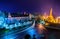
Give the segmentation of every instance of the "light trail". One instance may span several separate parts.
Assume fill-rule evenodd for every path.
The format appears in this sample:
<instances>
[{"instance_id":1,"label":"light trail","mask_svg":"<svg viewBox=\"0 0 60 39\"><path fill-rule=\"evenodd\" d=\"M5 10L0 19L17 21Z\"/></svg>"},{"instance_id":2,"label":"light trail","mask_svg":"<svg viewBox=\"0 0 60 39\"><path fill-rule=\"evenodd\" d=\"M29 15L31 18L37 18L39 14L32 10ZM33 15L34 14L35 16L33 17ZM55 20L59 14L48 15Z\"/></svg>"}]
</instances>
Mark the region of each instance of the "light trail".
<instances>
[{"instance_id":1,"label":"light trail","mask_svg":"<svg viewBox=\"0 0 60 39\"><path fill-rule=\"evenodd\" d=\"M44 30L45 32L47 29L42 25L44 24L37 24L37 28L39 33L42 34Z\"/></svg>"},{"instance_id":2,"label":"light trail","mask_svg":"<svg viewBox=\"0 0 60 39\"><path fill-rule=\"evenodd\" d=\"M35 25L35 21L34 21L32 26L22 31L12 34L11 33L11 36L16 35L16 34L21 33L28 30L29 29L34 27ZM4 37L10 36L10 35L5 35ZM15 38L16 38L16 37L15 36Z\"/></svg>"}]
</instances>

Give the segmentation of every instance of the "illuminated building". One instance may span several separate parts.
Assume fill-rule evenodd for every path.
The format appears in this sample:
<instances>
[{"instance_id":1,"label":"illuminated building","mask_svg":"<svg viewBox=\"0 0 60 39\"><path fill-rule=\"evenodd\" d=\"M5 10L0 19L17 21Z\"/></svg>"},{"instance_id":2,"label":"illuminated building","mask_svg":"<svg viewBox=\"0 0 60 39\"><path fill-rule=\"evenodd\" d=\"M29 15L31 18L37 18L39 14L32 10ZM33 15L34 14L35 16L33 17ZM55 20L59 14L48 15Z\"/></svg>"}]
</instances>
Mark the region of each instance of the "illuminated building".
<instances>
[{"instance_id":1,"label":"illuminated building","mask_svg":"<svg viewBox=\"0 0 60 39\"><path fill-rule=\"evenodd\" d=\"M56 23L60 23L60 17L57 17L56 19Z\"/></svg>"},{"instance_id":2,"label":"illuminated building","mask_svg":"<svg viewBox=\"0 0 60 39\"><path fill-rule=\"evenodd\" d=\"M46 20L48 17L48 16L45 12L41 18L42 20Z\"/></svg>"},{"instance_id":3,"label":"illuminated building","mask_svg":"<svg viewBox=\"0 0 60 39\"><path fill-rule=\"evenodd\" d=\"M21 15L19 16L15 14L14 15L13 17L10 12L9 14L8 12L8 17L6 18L3 12L0 11L0 28L2 28L11 29L15 27L15 28L21 26L28 25L32 23L33 22L28 20L30 20L29 15L27 15L21 14L23 15L19 14ZM31 15L30 14L30 16L31 16ZM16 18L16 16L17 16L17 17Z\"/></svg>"},{"instance_id":4,"label":"illuminated building","mask_svg":"<svg viewBox=\"0 0 60 39\"><path fill-rule=\"evenodd\" d=\"M54 17L52 12L52 8L51 7L49 17L46 13L42 14L44 15L40 17L42 20L53 23L60 23L60 16L55 18Z\"/></svg>"},{"instance_id":5,"label":"illuminated building","mask_svg":"<svg viewBox=\"0 0 60 39\"><path fill-rule=\"evenodd\" d=\"M52 13L52 7L50 10L50 14L47 19L48 22L52 22L55 23L55 20Z\"/></svg>"}]
</instances>

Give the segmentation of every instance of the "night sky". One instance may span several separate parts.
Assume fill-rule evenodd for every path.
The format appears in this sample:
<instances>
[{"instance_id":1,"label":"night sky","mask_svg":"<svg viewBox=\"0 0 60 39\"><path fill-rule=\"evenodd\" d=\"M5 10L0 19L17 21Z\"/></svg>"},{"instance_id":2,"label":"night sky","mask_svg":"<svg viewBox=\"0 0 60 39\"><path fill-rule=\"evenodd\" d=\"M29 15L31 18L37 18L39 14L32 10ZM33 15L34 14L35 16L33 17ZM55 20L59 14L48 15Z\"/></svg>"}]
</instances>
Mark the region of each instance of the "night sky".
<instances>
[{"instance_id":1,"label":"night sky","mask_svg":"<svg viewBox=\"0 0 60 39\"><path fill-rule=\"evenodd\" d=\"M36 0L37 1L33 0L1 0L0 3L0 10L4 11L13 12L19 12L17 11L21 12L25 12L23 11L30 12L35 12L38 4L38 1Z\"/></svg>"},{"instance_id":2,"label":"night sky","mask_svg":"<svg viewBox=\"0 0 60 39\"><path fill-rule=\"evenodd\" d=\"M60 16L59 12L60 14L60 1L58 0L0 0L0 9L1 11L14 12L25 12L23 11L28 12L36 12L45 13L43 12L49 13L50 8L54 9L53 10L53 14L56 15Z\"/></svg>"}]
</instances>

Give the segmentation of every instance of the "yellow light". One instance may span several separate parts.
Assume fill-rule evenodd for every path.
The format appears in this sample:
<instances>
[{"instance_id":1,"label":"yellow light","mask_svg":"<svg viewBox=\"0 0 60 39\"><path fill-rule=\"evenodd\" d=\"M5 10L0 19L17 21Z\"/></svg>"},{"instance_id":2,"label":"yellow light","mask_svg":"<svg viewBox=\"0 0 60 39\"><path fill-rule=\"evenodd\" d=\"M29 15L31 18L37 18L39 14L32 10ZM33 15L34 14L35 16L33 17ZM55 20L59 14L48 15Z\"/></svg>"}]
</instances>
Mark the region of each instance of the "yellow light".
<instances>
[{"instance_id":1,"label":"yellow light","mask_svg":"<svg viewBox=\"0 0 60 39\"><path fill-rule=\"evenodd\" d=\"M48 23L44 24L47 26L50 24Z\"/></svg>"},{"instance_id":2,"label":"yellow light","mask_svg":"<svg viewBox=\"0 0 60 39\"><path fill-rule=\"evenodd\" d=\"M54 17L52 12L52 8L51 7L49 14L49 16L45 13L41 16L40 17L41 20L46 21L52 23L60 23L60 16L55 18ZM47 22L45 25L49 25Z\"/></svg>"},{"instance_id":3,"label":"yellow light","mask_svg":"<svg viewBox=\"0 0 60 39\"><path fill-rule=\"evenodd\" d=\"M46 31L46 29L42 24L38 24L37 29L38 27L38 31L40 34L44 32L42 31Z\"/></svg>"},{"instance_id":4,"label":"yellow light","mask_svg":"<svg viewBox=\"0 0 60 39\"><path fill-rule=\"evenodd\" d=\"M56 23L60 23L60 16L56 18Z\"/></svg>"},{"instance_id":5,"label":"yellow light","mask_svg":"<svg viewBox=\"0 0 60 39\"><path fill-rule=\"evenodd\" d=\"M39 30L45 30L45 27L41 24L39 24L38 27Z\"/></svg>"},{"instance_id":6,"label":"yellow light","mask_svg":"<svg viewBox=\"0 0 60 39\"><path fill-rule=\"evenodd\" d=\"M44 28L42 24L40 24L39 27L41 29L43 29Z\"/></svg>"}]
</instances>

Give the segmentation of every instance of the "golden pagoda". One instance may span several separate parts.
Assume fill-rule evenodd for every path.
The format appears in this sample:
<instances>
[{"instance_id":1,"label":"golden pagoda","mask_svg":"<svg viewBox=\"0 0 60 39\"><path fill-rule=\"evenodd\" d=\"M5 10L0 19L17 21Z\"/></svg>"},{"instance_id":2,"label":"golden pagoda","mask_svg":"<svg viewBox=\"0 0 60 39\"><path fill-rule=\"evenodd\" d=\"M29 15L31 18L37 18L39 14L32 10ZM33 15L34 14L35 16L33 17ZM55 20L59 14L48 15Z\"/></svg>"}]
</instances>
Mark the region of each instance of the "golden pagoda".
<instances>
[{"instance_id":1,"label":"golden pagoda","mask_svg":"<svg viewBox=\"0 0 60 39\"><path fill-rule=\"evenodd\" d=\"M52 7L50 10L50 13L47 19L48 23L49 22L55 23L55 20L52 13Z\"/></svg>"},{"instance_id":2,"label":"golden pagoda","mask_svg":"<svg viewBox=\"0 0 60 39\"><path fill-rule=\"evenodd\" d=\"M55 18L54 17L52 12L52 8L51 8L48 16L45 12L42 16L39 16L41 20L53 23L60 23L60 16Z\"/></svg>"}]
</instances>

